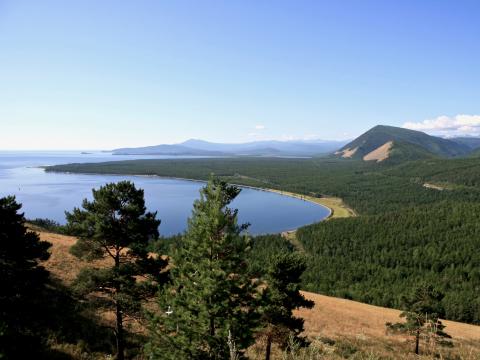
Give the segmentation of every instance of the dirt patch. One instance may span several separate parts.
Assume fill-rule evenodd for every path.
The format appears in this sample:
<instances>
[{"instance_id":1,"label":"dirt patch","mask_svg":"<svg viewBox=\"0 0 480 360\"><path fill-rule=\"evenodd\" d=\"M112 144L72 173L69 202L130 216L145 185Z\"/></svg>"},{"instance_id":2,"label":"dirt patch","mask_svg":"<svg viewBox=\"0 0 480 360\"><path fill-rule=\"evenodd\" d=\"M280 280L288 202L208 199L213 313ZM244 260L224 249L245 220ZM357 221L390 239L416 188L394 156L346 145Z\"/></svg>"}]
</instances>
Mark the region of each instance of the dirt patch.
<instances>
[{"instance_id":1,"label":"dirt patch","mask_svg":"<svg viewBox=\"0 0 480 360\"><path fill-rule=\"evenodd\" d=\"M357 152L358 148L357 146L356 148L352 149L347 149L340 151L335 152L336 155L341 155L342 158L350 158Z\"/></svg>"},{"instance_id":2,"label":"dirt patch","mask_svg":"<svg viewBox=\"0 0 480 360\"><path fill-rule=\"evenodd\" d=\"M428 189L432 189L440 191L443 191L445 188L441 186L436 185L434 184L427 183L423 184L423 188L424 187Z\"/></svg>"},{"instance_id":3,"label":"dirt patch","mask_svg":"<svg viewBox=\"0 0 480 360\"><path fill-rule=\"evenodd\" d=\"M390 153L390 151L393 145L393 141L389 141L366 155L363 158L364 161L373 161L380 162L385 160L389 157Z\"/></svg>"}]
</instances>

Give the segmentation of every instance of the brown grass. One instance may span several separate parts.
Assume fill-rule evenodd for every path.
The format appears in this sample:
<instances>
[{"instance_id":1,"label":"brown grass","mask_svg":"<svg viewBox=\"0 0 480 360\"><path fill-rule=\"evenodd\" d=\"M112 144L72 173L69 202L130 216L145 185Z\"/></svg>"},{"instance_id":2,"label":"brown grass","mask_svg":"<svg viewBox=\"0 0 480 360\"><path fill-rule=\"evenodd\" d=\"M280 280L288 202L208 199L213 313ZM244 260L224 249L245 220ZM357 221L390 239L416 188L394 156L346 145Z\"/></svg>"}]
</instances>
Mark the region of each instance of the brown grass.
<instances>
[{"instance_id":1,"label":"brown grass","mask_svg":"<svg viewBox=\"0 0 480 360\"><path fill-rule=\"evenodd\" d=\"M413 358L410 353L412 348L406 337L387 335L385 329L385 322L398 322L400 311L307 292L303 292L305 297L315 302L314 308L309 310L303 309L294 313L305 319L305 334L319 350L319 355L304 357L306 359L341 359L343 355L339 349L351 347L357 349L358 356L351 359L376 359L385 358L394 359ZM79 260L68 252L77 239L73 237L49 233L39 231L41 239L52 243L51 256L43 265L57 278L69 286L82 267L94 267L105 266L111 263L108 259L90 262ZM453 336L455 347L451 350L442 351L442 356L454 356L458 359L480 359L480 327L467 324L449 321L445 321L446 332ZM260 339L259 342L249 350L249 355L254 359L262 359L264 347ZM333 339L337 344L333 346L323 343L321 339ZM284 355L276 348L273 359L282 359ZM106 313L103 320L108 323L112 322L111 314Z\"/></svg>"},{"instance_id":2,"label":"brown grass","mask_svg":"<svg viewBox=\"0 0 480 360\"><path fill-rule=\"evenodd\" d=\"M91 262L79 259L69 252L71 247L78 240L74 237L44 232L38 232L41 240L50 242L52 246L50 250L50 258L46 261L43 264L55 278L59 279L67 286L71 284L82 268L89 267L104 267L108 265L113 265L113 260L108 258L97 260Z\"/></svg>"},{"instance_id":3,"label":"brown grass","mask_svg":"<svg viewBox=\"0 0 480 360\"><path fill-rule=\"evenodd\" d=\"M315 302L314 309L303 309L296 312L296 315L304 318L305 322L306 334L311 337L325 336L334 338L347 335L353 337L376 338L392 338L385 331L385 322L396 322L400 321L400 311L393 309L375 306L349 300L325 296L308 292L303 292L305 297ZM480 327L462 323L450 321L444 321L446 328L446 332L450 334L455 339L480 341Z\"/></svg>"}]
</instances>

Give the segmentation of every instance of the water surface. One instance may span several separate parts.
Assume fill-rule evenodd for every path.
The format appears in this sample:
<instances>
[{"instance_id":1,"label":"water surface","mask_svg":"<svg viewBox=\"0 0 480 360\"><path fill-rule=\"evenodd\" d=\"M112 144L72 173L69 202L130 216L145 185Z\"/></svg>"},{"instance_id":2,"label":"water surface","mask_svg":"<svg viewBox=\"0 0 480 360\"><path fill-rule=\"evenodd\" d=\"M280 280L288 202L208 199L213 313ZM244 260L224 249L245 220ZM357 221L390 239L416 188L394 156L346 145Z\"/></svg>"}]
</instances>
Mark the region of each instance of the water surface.
<instances>
[{"instance_id":1,"label":"water surface","mask_svg":"<svg viewBox=\"0 0 480 360\"><path fill-rule=\"evenodd\" d=\"M158 212L158 216L162 221L160 228L161 235L172 235L183 231L186 227L187 219L191 213L193 201L199 197L199 191L203 184L199 182L153 177L110 175L95 175L48 173L38 166L42 166L77 162L96 162L145 158L170 158L166 156L114 156L108 153L97 153L82 154L78 152L0 152L0 197L14 194L23 205L26 218L48 218L65 224L65 210L71 211L75 207L80 206L83 198L92 199L91 190L109 182L117 182L123 180L132 180L136 186L145 190L145 197L148 210ZM322 220L330 214L328 209L309 202L265 191L243 188L240 194L230 207L239 208L239 221L251 223L249 232L253 234L276 233L297 228L301 226Z\"/></svg>"}]
</instances>

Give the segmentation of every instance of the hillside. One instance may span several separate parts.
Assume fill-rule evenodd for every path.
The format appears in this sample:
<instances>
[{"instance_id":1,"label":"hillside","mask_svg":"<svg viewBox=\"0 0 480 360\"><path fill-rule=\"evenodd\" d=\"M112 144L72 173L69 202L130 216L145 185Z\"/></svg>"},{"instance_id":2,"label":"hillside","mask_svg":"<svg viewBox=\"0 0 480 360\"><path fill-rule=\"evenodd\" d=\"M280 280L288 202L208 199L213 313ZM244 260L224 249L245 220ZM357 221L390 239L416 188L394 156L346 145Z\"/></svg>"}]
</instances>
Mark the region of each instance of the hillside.
<instances>
[{"instance_id":1,"label":"hillside","mask_svg":"<svg viewBox=\"0 0 480 360\"><path fill-rule=\"evenodd\" d=\"M465 144L429 135L422 132L395 127L390 126L378 125L368 131L343 147L335 153L339 158L362 159L365 161L375 161L380 162L388 159L405 160L411 160L434 157L454 157L468 154L472 149Z\"/></svg>"},{"instance_id":2,"label":"hillside","mask_svg":"<svg viewBox=\"0 0 480 360\"><path fill-rule=\"evenodd\" d=\"M307 310L296 311L296 315L305 318L305 334L313 341L321 344L326 354L331 354L320 358L340 359L347 357L341 356L343 349L347 348L359 354L361 359L362 354L374 354L378 356L390 356L394 353L403 354L396 358L406 358L412 349L404 337L392 336L385 333L385 323L399 321L399 311L392 309L369 305L354 301L325 296L309 292L304 292L305 297L315 302L315 308ZM43 265L58 279L65 285L69 287L81 268L87 266L101 266L107 262L97 261L93 264L78 259L69 253L69 248L77 241L74 237L55 234L39 231L41 239L52 243L51 256ZM464 359L475 359L471 354L479 353L480 327L446 320L446 330L454 339L455 347L454 354L466 355ZM263 349L261 341L249 351L254 359L261 359L261 356L256 357L257 352L261 355ZM58 349L74 353L79 350L71 345L58 344ZM107 325L111 320L108 314L103 314L103 320ZM273 359L281 359L279 355ZM137 324L137 330L141 331Z\"/></svg>"},{"instance_id":3,"label":"hillside","mask_svg":"<svg viewBox=\"0 0 480 360\"><path fill-rule=\"evenodd\" d=\"M468 146L470 149L474 150L480 148L480 138L474 137L458 137L456 138L452 138L448 140L450 140L460 144Z\"/></svg>"},{"instance_id":4,"label":"hillside","mask_svg":"<svg viewBox=\"0 0 480 360\"><path fill-rule=\"evenodd\" d=\"M306 297L316 303L314 309L304 309L297 311L298 315L305 318L306 332L310 337L323 336L328 336L335 337L347 335L352 336L362 336L367 338L388 339L392 338L385 331L385 322L399 322L400 310L376 306L350 300L326 296L309 292L302 292ZM444 322L453 338L459 339L480 341L480 326L445 320Z\"/></svg>"}]
</instances>

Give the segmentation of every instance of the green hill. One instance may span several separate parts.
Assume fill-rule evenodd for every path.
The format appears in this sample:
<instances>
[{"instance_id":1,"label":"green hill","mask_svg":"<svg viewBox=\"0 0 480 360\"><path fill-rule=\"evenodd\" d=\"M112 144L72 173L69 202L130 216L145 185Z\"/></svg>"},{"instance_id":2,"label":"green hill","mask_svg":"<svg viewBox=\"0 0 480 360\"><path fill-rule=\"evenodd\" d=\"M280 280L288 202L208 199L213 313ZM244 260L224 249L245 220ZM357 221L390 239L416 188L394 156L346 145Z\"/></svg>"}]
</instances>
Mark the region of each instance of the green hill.
<instances>
[{"instance_id":1,"label":"green hill","mask_svg":"<svg viewBox=\"0 0 480 360\"><path fill-rule=\"evenodd\" d=\"M392 160L411 160L434 157L454 157L468 154L471 150L467 145L453 141L433 136L428 135L422 132L401 128L389 126L378 125L371 129L348 144L335 153L338 157L357 159L370 160L379 162L387 159Z\"/></svg>"}]
</instances>

